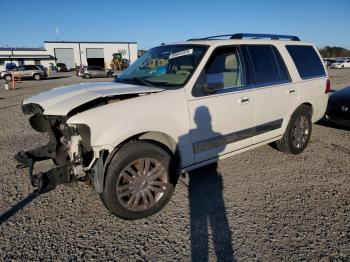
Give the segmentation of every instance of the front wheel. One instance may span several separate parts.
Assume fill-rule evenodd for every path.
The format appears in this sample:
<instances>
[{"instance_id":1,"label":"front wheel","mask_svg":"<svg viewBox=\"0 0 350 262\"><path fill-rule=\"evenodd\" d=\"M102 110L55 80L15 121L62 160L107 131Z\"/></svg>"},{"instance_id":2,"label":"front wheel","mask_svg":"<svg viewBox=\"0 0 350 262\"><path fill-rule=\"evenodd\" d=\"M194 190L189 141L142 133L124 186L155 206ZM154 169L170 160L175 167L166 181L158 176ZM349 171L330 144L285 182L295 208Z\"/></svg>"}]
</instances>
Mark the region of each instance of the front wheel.
<instances>
[{"instance_id":1,"label":"front wheel","mask_svg":"<svg viewBox=\"0 0 350 262\"><path fill-rule=\"evenodd\" d=\"M105 187L100 196L102 201L109 211L118 217L125 219L138 219L150 216L161 210L169 201L174 191L177 180L177 176L172 167L170 154L162 148L152 143L144 141L138 141L134 142L130 142L121 147L112 160L108 168L105 181Z\"/></svg>"},{"instance_id":2,"label":"front wheel","mask_svg":"<svg viewBox=\"0 0 350 262\"><path fill-rule=\"evenodd\" d=\"M309 142L311 136L312 126L311 115L311 111L310 107L305 105L301 105L293 114L290 120L284 135L281 139L275 142L275 145L278 150L286 153L295 154L299 154L304 151Z\"/></svg>"},{"instance_id":3,"label":"front wheel","mask_svg":"<svg viewBox=\"0 0 350 262\"><path fill-rule=\"evenodd\" d=\"M12 76L11 75L7 75L4 77L7 82L11 82L12 80Z\"/></svg>"}]
</instances>

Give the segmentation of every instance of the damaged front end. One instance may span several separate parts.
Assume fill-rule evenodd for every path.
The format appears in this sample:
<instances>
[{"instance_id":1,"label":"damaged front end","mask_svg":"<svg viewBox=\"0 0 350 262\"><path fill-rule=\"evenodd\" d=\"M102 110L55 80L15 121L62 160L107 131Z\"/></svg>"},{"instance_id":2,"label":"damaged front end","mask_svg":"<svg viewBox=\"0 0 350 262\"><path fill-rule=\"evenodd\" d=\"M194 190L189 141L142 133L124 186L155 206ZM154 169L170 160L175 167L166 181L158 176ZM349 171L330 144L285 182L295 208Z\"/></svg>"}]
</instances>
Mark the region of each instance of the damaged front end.
<instances>
[{"instance_id":1,"label":"damaged front end","mask_svg":"<svg viewBox=\"0 0 350 262\"><path fill-rule=\"evenodd\" d=\"M43 133L48 133L49 137L49 142L45 145L31 150L18 152L14 157L18 163L17 168L28 168L28 173L31 184L40 192L45 192L53 190L57 185L77 181L87 181L91 172L95 160L101 156L96 156L90 144L90 130L88 126L81 124L70 126L66 125L67 117L57 116L47 116L43 115L43 111L38 104L23 104L22 108L23 114L32 114L29 121L34 130ZM34 167L35 163L41 161L51 159L57 166L46 172L37 174L34 173Z\"/></svg>"}]
</instances>

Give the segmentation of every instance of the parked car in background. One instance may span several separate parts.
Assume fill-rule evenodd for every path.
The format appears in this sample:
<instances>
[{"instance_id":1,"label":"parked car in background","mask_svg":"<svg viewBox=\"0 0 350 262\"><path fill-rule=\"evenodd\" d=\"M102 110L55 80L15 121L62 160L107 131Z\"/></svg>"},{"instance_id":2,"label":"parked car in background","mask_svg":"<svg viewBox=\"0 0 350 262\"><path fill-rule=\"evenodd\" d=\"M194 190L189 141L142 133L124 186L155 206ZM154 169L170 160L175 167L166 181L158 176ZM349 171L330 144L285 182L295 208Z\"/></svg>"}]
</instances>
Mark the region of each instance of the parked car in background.
<instances>
[{"instance_id":1,"label":"parked car in background","mask_svg":"<svg viewBox=\"0 0 350 262\"><path fill-rule=\"evenodd\" d=\"M335 68L339 69L346 68L350 68L350 59L348 59L344 60L337 61L334 63L332 63L331 68Z\"/></svg>"},{"instance_id":2,"label":"parked car in background","mask_svg":"<svg viewBox=\"0 0 350 262\"><path fill-rule=\"evenodd\" d=\"M328 104L326 112L326 119L336 121L343 122L349 124L350 124L350 86L347 87L332 93L331 94L329 98Z\"/></svg>"},{"instance_id":3,"label":"parked car in background","mask_svg":"<svg viewBox=\"0 0 350 262\"><path fill-rule=\"evenodd\" d=\"M15 69L1 72L0 76L6 80L11 81L13 75L15 78L28 79L40 80L43 78L47 77L47 72L37 65L21 65Z\"/></svg>"},{"instance_id":4,"label":"parked car in background","mask_svg":"<svg viewBox=\"0 0 350 262\"><path fill-rule=\"evenodd\" d=\"M82 72L88 67L86 66L77 66L76 69L76 76L82 76L83 75Z\"/></svg>"},{"instance_id":5,"label":"parked car in background","mask_svg":"<svg viewBox=\"0 0 350 262\"><path fill-rule=\"evenodd\" d=\"M312 124L325 115L330 89L330 82L319 53L313 44L300 41L298 37L260 34L234 34L218 39L219 36L188 40L180 43L162 45L151 49L117 77L115 81L82 83L53 89L24 100L22 104L23 113L31 116L30 123L35 130L51 135L47 144L25 152L21 151L15 156L20 168L29 168L30 183L41 192L52 190L59 184L89 180L111 214L126 219L138 219L147 217L161 210L171 198L180 173L189 171L262 145L273 143L278 150L291 154L301 154L308 145L312 131ZM56 166L44 173L33 173L34 162L52 159Z\"/></svg>"},{"instance_id":6,"label":"parked car in background","mask_svg":"<svg viewBox=\"0 0 350 262\"><path fill-rule=\"evenodd\" d=\"M105 70L105 69L99 66L89 66L84 69L80 71L78 75L79 75L85 78L91 78L108 77L112 77L112 71L108 69Z\"/></svg>"},{"instance_id":7,"label":"parked car in background","mask_svg":"<svg viewBox=\"0 0 350 262\"><path fill-rule=\"evenodd\" d=\"M323 63L326 68L330 68L332 64L336 62L336 60L332 59L323 59Z\"/></svg>"},{"instance_id":8,"label":"parked car in background","mask_svg":"<svg viewBox=\"0 0 350 262\"><path fill-rule=\"evenodd\" d=\"M56 71L59 72L67 72L69 71L66 65L67 64L61 63L57 63L56 66Z\"/></svg>"}]
</instances>

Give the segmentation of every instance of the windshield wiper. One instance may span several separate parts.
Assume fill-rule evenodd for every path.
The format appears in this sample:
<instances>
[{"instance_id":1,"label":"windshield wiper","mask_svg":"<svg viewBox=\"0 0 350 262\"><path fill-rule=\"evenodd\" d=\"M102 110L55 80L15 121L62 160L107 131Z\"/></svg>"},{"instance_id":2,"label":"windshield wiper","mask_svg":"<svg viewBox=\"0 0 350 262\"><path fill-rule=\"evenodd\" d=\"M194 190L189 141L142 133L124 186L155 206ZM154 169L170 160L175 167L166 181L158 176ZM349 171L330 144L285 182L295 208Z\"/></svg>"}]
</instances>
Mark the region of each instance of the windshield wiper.
<instances>
[{"instance_id":1,"label":"windshield wiper","mask_svg":"<svg viewBox=\"0 0 350 262\"><path fill-rule=\"evenodd\" d=\"M146 85L150 87L155 87L154 85L142 78L134 77L129 79L124 79L126 80L135 81L142 84Z\"/></svg>"}]
</instances>

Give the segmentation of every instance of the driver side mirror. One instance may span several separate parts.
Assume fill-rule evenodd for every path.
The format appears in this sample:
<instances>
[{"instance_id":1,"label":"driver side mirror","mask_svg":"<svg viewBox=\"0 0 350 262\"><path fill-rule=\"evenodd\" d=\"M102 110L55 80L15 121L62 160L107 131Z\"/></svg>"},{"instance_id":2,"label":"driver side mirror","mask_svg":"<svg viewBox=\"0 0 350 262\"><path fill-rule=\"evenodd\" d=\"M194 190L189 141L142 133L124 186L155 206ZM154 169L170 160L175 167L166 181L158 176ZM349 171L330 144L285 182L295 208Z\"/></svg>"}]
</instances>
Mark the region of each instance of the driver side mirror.
<instances>
[{"instance_id":1,"label":"driver side mirror","mask_svg":"<svg viewBox=\"0 0 350 262\"><path fill-rule=\"evenodd\" d=\"M205 81L202 86L202 91L206 93L211 93L215 92L224 88L224 76L222 73L219 73L215 74L206 74L205 77Z\"/></svg>"}]
</instances>

